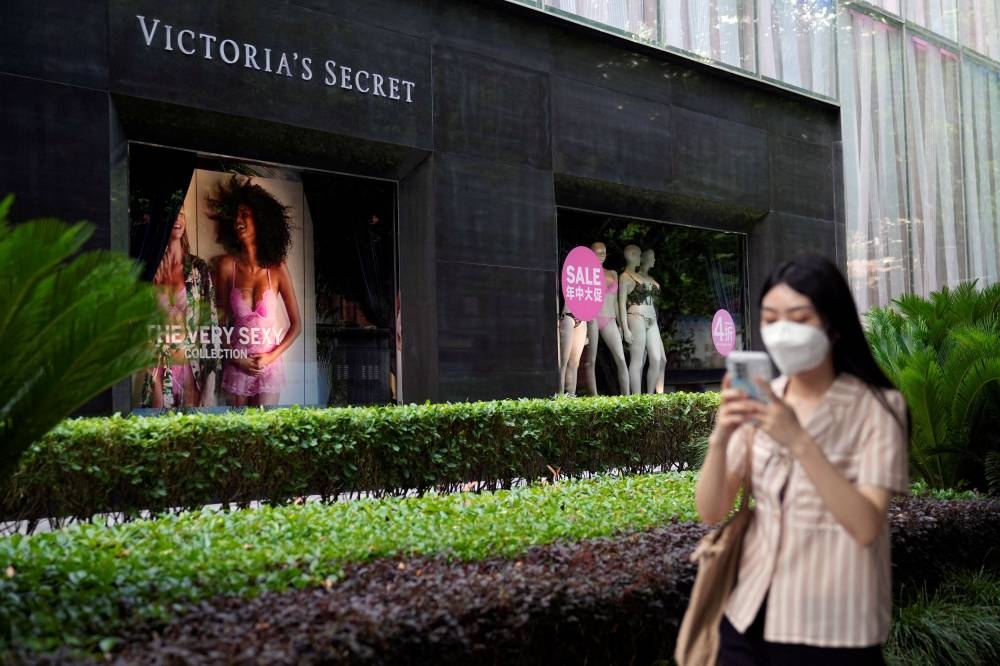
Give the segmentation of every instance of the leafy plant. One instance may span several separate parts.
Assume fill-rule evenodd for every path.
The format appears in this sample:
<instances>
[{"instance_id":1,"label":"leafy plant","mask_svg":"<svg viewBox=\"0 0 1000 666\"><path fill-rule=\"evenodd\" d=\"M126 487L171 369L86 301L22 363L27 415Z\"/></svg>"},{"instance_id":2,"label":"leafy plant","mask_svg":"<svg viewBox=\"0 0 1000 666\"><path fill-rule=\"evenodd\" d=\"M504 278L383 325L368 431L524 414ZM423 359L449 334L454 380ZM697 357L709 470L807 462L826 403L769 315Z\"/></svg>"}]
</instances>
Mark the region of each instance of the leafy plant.
<instances>
[{"instance_id":1,"label":"leafy plant","mask_svg":"<svg viewBox=\"0 0 1000 666\"><path fill-rule=\"evenodd\" d=\"M892 308L874 308L866 314L869 341L878 362L907 399L912 419L910 463L914 473L935 487L951 488L966 484L985 488L984 466L988 452L1000 447L997 435L1000 424L995 404L1000 376L1000 283L978 292L974 283L964 283L953 290L945 288L925 299L915 295L906 295L896 300Z\"/></svg>"},{"instance_id":2,"label":"leafy plant","mask_svg":"<svg viewBox=\"0 0 1000 666\"><path fill-rule=\"evenodd\" d=\"M0 366L0 480L15 469L19 456L28 446L91 397L151 362L149 327L161 321L151 287L139 283L137 266L126 256L106 251L81 251L94 230L86 223L67 225L55 219L41 219L13 225L7 219L14 198L10 194L0 202L0 346L4 351L4 361Z\"/></svg>"},{"instance_id":3,"label":"leafy plant","mask_svg":"<svg viewBox=\"0 0 1000 666\"><path fill-rule=\"evenodd\" d=\"M994 573L981 570L974 572L953 572L933 595L922 589L912 601L896 608L889 641L885 649L888 664L927 664L956 665L997 663L1000 659L1000 578Z\"/></svg>"},{"instance_id":4,"label":"leafy plant","mask_svg":"<svg viewBox=\"0 0 1000 666\"><path fill-rule=\"evenodd\" d=\"M275 503L310 493L332 498L344 493L404 494L439 489L510 487L516 480L549 477L548 464L568 478L606 470L634 473L655 469L690 469L698 453L686 444L706 437L712 427L719 395L674 393L663 395L510 401L355 408L251 410L219 414L176 414L160 417L98 418L67 420L29 448L18 471L0 491L0 517L27 519L74 517L86 519L97 513L193 508L215 502L239 504L264 499Z\"/></svg>"},{"instance_id":5,"label":"leafy plant","mask_svg":"<svg viewBox=\"0 0 1000 666\"><path fill-rule=\"evenodd\" d=\"M2 641L51 649L63 644L90 647L134 622L163 620L188 604L219 595L254 596L264 591L321 586L340 577L344 564L381 557L435 554L466 561L493 556L515 557L533 546L565 539L577 540L648 528L678 518L689 521L695 519L692 472L535 485L483 494L462 493L402 498L365 499L331 504L312 503L230 512L209 509L110 527L88 523L57 532L0 539L0 624Z\"/></svg>"}]
</instances>

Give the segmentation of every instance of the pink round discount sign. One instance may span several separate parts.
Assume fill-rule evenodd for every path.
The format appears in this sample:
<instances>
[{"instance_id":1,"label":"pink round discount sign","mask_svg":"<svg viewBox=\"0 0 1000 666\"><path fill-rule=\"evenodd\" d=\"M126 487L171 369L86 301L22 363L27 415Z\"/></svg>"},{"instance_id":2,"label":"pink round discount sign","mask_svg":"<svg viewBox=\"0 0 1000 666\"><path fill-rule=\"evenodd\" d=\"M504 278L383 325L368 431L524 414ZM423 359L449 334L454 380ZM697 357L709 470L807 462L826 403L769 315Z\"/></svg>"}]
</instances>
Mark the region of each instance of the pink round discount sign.
<instances>
[{"instance_id":1,"label":"pink round discount sign","mask_svg":"<svg viewBox=\"0 0 1000 666\"><path fill-rule=\"evenodd\" d=\"M567 256L562 269L561 280L562 290L567 310L583 322L593 320L601 310L604 300L604 284L601 264L595 253L586 246L577 246Z\"/></svg>"},{"instance_id":2,"label":"pink round discount sign","mask_svg":"<svg viewBox=\"0 0 1000 666\"><path fill-rule=\"evenodd\" d=\"M730 313L724 309L719 309L714 315L711 326L712 338L716 349L721 356L727 356L734 350L736 342L736 330L735 323Z\"/></svg>"}]
</instances>

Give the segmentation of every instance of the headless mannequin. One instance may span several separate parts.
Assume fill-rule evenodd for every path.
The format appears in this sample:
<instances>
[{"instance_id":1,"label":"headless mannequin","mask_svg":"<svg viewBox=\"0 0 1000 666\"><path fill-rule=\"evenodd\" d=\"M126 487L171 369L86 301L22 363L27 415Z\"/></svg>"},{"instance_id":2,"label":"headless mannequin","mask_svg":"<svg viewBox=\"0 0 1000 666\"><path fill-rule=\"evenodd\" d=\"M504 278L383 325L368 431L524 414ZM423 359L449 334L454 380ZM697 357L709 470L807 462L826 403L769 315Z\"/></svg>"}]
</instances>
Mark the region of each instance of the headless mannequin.
<instances>
[{"instance_id":1,"label":"headless mannequin","mask_svg":"<svg viewBox=\"0 0 1000 666\"><path fill-rule=\"evenodd\" d=\"M646 375L646 392L650 393L655 392L661 364L664 363L662 345L656 320L656 312L653 302L654 293L658 291L658 286L648 278L637 273L642 258L640 249L634 245L628 245L624 250L626 266L619 280L619 320L623 325L623 338L629 349L629 371L630 389L633 394L642 392L642 370L647 354L650 362Z\"/></svg>"},{"instance_id":2,"label":"headless mannequin","mask_svg":"<svg viewBox=\"0 0 1000 666\"><path fill-rule=\"evenodd\" d=\"M572 396L576 396L578 370L584 347L587 343L587 327L586 323L577 319L564 306L559 318L560 348L560 381L559 392Z\"/></svg>"},{"instance_id":3,"label":"headless mannequin","mask_svg":"<svg viewBox=\"0 0 1000 666\"><path fill-rule=\"evenodd\" d=\"M657 324L657 333L654 337L653 341L660 351L658 353L661 360L657 380L655 386L655 393L664 393L666 359L665 352ZM641 262L637 272L655 285L657 291L661 290L658 282L650 276L650 270L655 264L655 252L651 249L645 249L641 255ZM651 354L650 359L650 363L652 367L653 357Z\"/></svg>"},{"instance_id":4,"label":"headless mannequin","mask_svg":"<svg viewBox=\"0 0 1000 666\"><path fill-rule=\"evenodd\" d=\"M596 361L599 339L607 345L616 364L620 395L630 395L629 377L618 319L618 277L615 271L604 268L604 300L602 308L596 319L587 323L588 344L585 371L589 391L593 395L598 395L596 377ZM604 266L607 254L605 243L596 242L590 246Z\"/></svg>"}]
</instances>

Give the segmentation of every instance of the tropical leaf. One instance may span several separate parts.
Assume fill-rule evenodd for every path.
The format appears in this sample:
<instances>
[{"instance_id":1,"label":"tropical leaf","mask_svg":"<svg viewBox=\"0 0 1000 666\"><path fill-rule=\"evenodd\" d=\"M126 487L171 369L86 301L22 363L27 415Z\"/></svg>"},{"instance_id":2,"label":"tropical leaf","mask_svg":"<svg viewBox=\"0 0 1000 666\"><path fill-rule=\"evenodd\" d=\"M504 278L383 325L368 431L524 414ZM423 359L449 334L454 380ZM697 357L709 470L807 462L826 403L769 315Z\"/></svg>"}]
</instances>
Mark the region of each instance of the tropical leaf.
<instances>
[{"instance_id":1,"label":"tropical leaf","mask_svg":"<svg viewBox=\"0 0 1000 666\"><path fill-rule=\"evenodd\" d=\"M14 468L21 452L58 422L100 392L134 372L153 363L150 328L161 323L162 315L150 286L139 281L136 263L124 255L103 251L80 252L94 229L86 223L70 225L51 219L31 221L12 226L5 220L11 199L0 202L0 346L5 352L5 362L0 368L0 439L3 457L0 461L0 479Z\"/></svg>"}]
</instances>

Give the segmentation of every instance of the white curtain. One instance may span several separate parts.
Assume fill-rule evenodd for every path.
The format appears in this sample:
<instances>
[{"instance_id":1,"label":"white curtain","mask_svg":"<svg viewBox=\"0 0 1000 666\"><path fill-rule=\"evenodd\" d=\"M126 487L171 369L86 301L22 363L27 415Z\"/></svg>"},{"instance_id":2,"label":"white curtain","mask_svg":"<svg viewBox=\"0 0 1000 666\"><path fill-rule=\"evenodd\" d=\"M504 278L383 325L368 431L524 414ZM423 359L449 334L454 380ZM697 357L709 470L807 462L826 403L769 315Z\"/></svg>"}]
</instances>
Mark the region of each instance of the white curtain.
<instances>
[{"instance_id":1,"label":"white curtain","mask_svg":"<svg viewBox=\"0 0 1000 666\"><path fill-rule=\"evenodd\" d=\"M907 136L911 217L910 239L912 255L913 291L924 295L945 285L953 286L967 278L966 243L962 182L962 165L960 161L958 59L956 54L932 42L910 35L905 50L907 93Z\"/></svg>"},{"instance_id":2,"label":"white curtain","mask_svg":"<svg viewBox=\"0 0 1000 666\"><path fill-rule=\"evenodd\" d=\"M750 71L754 71L753 18L753 0L661 0L661 20L665 30L667 44L713 60Z\"/></svg>"},{"instance_id":3,"label":"white curtain","mask_svg":"<svg viewBox=\"0 0 1000 666\"><path fill-rule=\"evenodd\" d=\"M954 40L958 39L958 28L957 23L958 13L957 0L905 0L902 4L904 5L906 18L938 34Z\"/></svg>"},{"instance_id":4,"label":"white curtain","mask_svg":"<svg viewBox=\"0 0 1000 666\"><path fill-rule=\"evenodd\" d=\"M1000 72L966 60L963 70L963 142L965 165L965 199L969 238L969 279L979 279L979 287L998 282L998 265L1000 261L1000 142Z\"/></svg>"},{"instance_id":5,"label":"white curtain","mask_svg":"<svg viewBox=\"0 0 1000 666\"><path fill-rule=\"evenodd\" d=\"M844 154L848 268L848 276L859 308L862 312L873 306L885 305L910 289L907 249L907 230L903 74L901 29L854 11L847 11L841 15L840 46L840 89Z\"/></svg>"},{"instance_id":6,"label":"white curtain","mask_svg":"<svg viewBox=\"0 0 1000 666\"><path fill-rule=\"evenodd\" d=\"M995 60L1000 60L1000 0L960 0L960 40L962 44L974 50Z\"/></svg>"},{"instance_id":7,"label":"white curtain","mask_svg":"<svg viewBox=\"0 0 1000 666\"><path fill-rule=\"evenodd\" d=\"M758 0L758 44L761 74L805 89L833 97L836 92L836 69L834 61L834 47L837 7L836 0Z\"/></svg>"},{"instance_id":8,"label":"white curtain","mask_svg":"<svg viewBox=\"0 0 1000 666\"><path fill-rule=\"evenodd\" d=\"M632 33L646 40L658 40L657 27L656 0L545 0L547 5L617 29Z\"/></svg>"}]
</instances>

